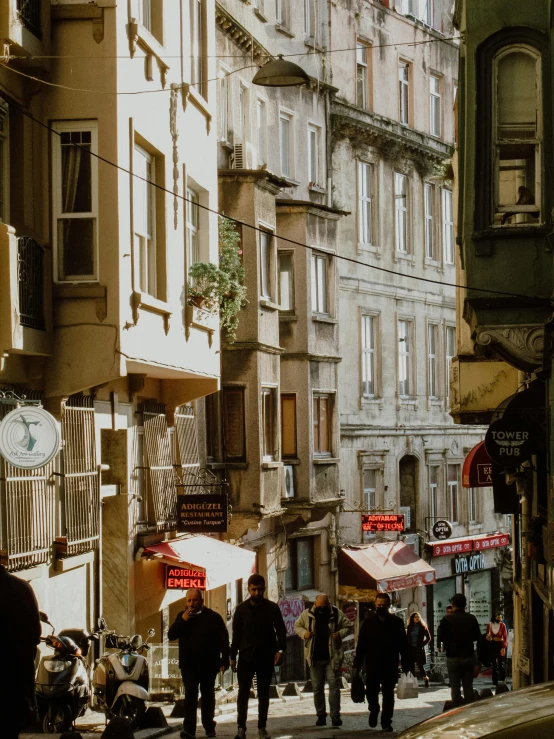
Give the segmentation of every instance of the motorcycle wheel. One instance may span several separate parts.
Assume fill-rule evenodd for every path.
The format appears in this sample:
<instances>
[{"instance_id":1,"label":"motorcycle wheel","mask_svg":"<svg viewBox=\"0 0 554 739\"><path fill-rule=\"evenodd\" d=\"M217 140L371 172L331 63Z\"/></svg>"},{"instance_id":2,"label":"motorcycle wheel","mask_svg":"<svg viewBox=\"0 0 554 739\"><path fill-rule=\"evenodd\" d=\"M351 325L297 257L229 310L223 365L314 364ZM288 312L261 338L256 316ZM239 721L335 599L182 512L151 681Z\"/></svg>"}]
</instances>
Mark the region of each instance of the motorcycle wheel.
<instances>
[{"instance_id":1,"label":"motorcycle wheel","mask_svg":"<svg viewBox=\"0 0 554 739\"><path fill-rule=\"evenodd\" d=\"M142 723L146 709L145 702L135 696L121 695L113 709L113 715L121 717L128 721L132 729L138 729Z\"/></svg>"},{"instance_id":2,"label":"motorcycle wheel","mask_svg":"<svg viewBox=\"0 0 554 739\"><path fill-rule=\"evenodd\" d=\"M70 707L64 704L51 704L48 709L42 720L42 732L48 734L61 733L70 729L73 723Z\"/></svg>"}]
</instances>

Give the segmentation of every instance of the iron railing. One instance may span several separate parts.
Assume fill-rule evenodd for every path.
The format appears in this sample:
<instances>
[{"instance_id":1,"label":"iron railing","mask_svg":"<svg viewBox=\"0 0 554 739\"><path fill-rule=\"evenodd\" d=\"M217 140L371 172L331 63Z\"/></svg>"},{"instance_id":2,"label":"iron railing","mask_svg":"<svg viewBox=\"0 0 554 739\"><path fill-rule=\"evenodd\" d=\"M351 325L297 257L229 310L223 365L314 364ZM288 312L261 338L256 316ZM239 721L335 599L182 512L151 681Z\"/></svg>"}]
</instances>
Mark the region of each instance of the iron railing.
<instances>
[{"instance_id":1,"label":"iron railing","mask_svg":"<svg viewBox=\"0 0 554 739\"><path fill-rule=\"evenodd\" d=\"M19 18L25 27L32 33L39 38L41 38L41 0L17 0L17 9Z\"/></svg>"},{"instance_id":2,"label":"iron railing","mask_svg":"<svg viewBox=\"0 0 554 739\"><path fill-rule=\"evenodd\" d=\"M44 259L42 247L31 237L24 236L18 238L18 270L19 292L20 318L21 325L31 328L45 330L44 305Z\"/></svg>"},{"instance_id":3,"label":"iron railing","mask_svg":"<svg viewBox=\"0 0 554 739\"><path fill-rule=\"evenodd\" d=\"M151 401L146 401L141 404L140 411L142 415L144 431L144 446L146 467L148 475L147 515L149 522L155 523L158 531L170 531L176 529L177 521L177 502L176 477L165 411L165 405Z\"/></svg>"}]
</instances>

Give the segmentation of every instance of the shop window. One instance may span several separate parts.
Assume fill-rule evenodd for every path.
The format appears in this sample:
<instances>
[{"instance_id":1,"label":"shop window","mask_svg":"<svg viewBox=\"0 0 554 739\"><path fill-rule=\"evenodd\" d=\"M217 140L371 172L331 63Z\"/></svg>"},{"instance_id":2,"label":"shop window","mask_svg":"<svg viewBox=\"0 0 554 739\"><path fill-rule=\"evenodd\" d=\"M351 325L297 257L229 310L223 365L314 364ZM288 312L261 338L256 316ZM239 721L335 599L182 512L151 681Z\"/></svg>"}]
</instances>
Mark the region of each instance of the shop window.
<instances>
[{"instance_id":1,"label":"shop window","mask_svg":"<svg viewBox=\"0 0 554 739\"><path fill-rule=\"evenodd\" d=\"M297 433L296 410L296 395L292 394L281 394L281 443L282 449L281 453L283 459L297 458Z\"/></svg>"},{"instance_id":2,"label":"shop window","mask_svg":"<svg viewBox=\"0 0 554 739\"><path fill-rule=\"evenodd\" d=\"M245 421L245 392L243 387L223 387L222 392L223 428L223 432L224 460L230 462L242 462L246 460Z\"/></svg>"},{"instance_id":3,"label":"shop window","mask_svg":"<svg viewBox=\"0 0 554 739\"><path fill-rule=\"evenodd\" d=\"M275 432L276 418L276 406L275 402L276 392L275 388L262 388L261 395L262 427L262 453L263 461L272 461L277 457Z\"/></svg>"},{"instance_id":4,"label":"shop window","mask_svg":"<svg viewBox=\"0 0 554 739\"><path fill-rule=\"evenodd\" d=\"M331 456L331 445L332 401L331 396L325 395L314 395L313 400L313 443L314 455L319 456Z\"/></svg>"},{"instance_id":5,"label":"shop window","mask_svg":"<svg viewBox=\"0 0 554 739\"><path fill-rule=\"evenodd\" d=\"M458 498L458 491L459 469L459 465L448 464L448 487L449 509L449 516L450 522L455 523L459 521Z\"/></svg>"},{"instance_id":6,"label":"shop window","mask_svg":"<svg viewBox=\"0 0 554 739\"><path fill-rule=\"evenodd\" d=\"M314 537L307 537L305 538L295 538L288 541L287 546L287 568L285 574L285 589L297 591L316 587L315 577L314 554Z\"/></svg>"}]
</instances>

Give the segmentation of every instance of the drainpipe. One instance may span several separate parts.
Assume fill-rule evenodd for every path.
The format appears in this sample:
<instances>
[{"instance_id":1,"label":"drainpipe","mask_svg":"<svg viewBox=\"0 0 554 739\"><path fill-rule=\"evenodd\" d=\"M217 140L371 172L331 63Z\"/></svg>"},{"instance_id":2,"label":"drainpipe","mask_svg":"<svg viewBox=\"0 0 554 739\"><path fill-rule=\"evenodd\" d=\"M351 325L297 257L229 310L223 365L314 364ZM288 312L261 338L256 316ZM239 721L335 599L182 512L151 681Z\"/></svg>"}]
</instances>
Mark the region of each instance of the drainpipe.
<instances>
[{"instance_id":1,"label":"drainpipe","mask_svg":"<svg viewBox=\"0 0 554 739\"><path fill-rule=\"evenodd\" d=\"M524 475L519 473L509 477L516 483L516 489L521 501L520 525L521 537L521 585L517 592L520 602L519 617L520 633L518 641L519 648L516 653L519 662L520 658L527 658L527 664L530 664L531 625L530 618L529 560L527 549L527 544L529 509L528 483ZM530 685L530 676L518 668L518 664L512 660L512 675L517 677L514 688L521 688ZM514 556L514 567L517 561Z\"/></svg>"}]
</instances>

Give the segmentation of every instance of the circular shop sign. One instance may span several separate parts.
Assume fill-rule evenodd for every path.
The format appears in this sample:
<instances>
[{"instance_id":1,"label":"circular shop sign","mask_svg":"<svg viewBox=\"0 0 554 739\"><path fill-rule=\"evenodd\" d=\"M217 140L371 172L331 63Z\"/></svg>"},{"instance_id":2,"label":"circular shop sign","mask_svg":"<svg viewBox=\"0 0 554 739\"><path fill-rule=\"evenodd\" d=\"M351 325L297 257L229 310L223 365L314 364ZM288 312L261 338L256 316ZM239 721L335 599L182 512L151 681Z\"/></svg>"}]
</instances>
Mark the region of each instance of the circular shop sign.
<instances>
[{"instance_id":1,"label":"circular shop sign","mask_svg":"<svg viewBox=\"0 0 554 739\"><path fill-rule=\"evenodd\" d=\"M15 409L6 415L0 425L0 453L12 466L23 469L34 469L44 466L54 458L60 449L61 441L59 426L57 421L50 413L39 407L28 406Z\"/></svg>"},{"instance_id":2,"label":"circular shop sign","mask_svg":"<svg viewBox=\"0 0 554 739\"><path fill-rule=\"evenodd\" d=\"M450 538L453 532L451 523L445 520L439 520L434 523L432 528L432 532L434 537L438 540L445 540Z\"/></svg>"},{"instance_id":3,"label":"circular shop sign","mask_svg":"<svg viewBox=\"0 0 554 739\"><path fill-rule=\"evenodd\" d=\"M506 467L517 467L531 458L534 452L533 435L531 430L525 422L515 418L510 419L501 419L490 425L485 437L485 449L493 461Z\"/></svg>"}]
</instances>

